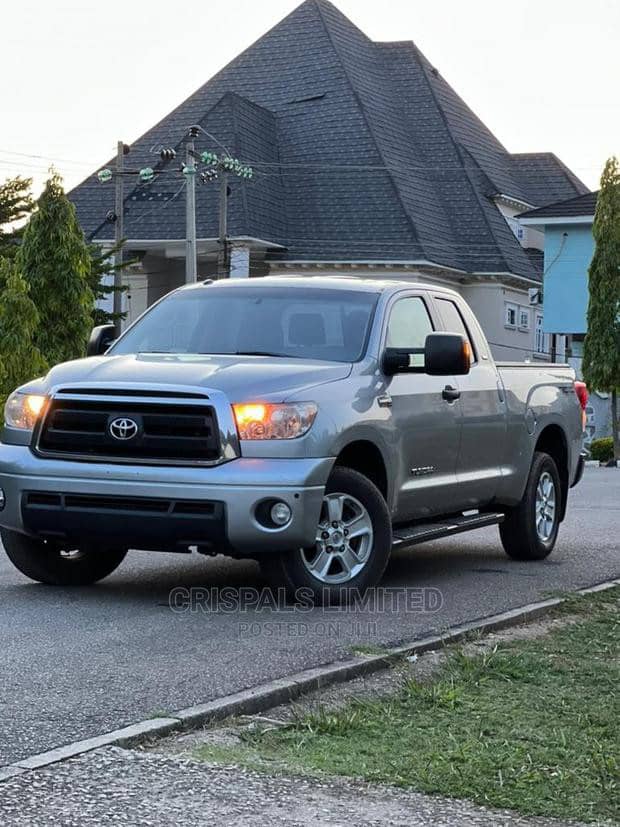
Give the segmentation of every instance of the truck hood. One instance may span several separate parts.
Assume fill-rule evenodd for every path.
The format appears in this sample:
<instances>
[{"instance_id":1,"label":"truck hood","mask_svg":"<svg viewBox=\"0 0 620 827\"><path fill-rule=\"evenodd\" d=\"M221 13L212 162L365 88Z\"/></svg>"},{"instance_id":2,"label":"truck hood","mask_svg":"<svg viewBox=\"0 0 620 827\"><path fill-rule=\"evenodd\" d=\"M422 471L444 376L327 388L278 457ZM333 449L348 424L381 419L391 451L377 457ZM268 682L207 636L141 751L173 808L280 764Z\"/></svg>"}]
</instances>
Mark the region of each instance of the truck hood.
<instances>
[{"instance_id":1,"label":"truck hood","mask_svg":"<svg viewBox=\"0 0 620 827\"><path fill-rule=\"evenodd\" d=\"M90 382L151 384L154 390L159 385L193 386L223 391L231 402L238 402L269 398L273 401L283 401L290 396L313 386L346 378L351 372L352 364L288 358L222 355L170 354L139 354L95 357L60 364L51 370L44 381L47 390L57 385L79 385L86 388Z\"/></svg>"}]
</instances>

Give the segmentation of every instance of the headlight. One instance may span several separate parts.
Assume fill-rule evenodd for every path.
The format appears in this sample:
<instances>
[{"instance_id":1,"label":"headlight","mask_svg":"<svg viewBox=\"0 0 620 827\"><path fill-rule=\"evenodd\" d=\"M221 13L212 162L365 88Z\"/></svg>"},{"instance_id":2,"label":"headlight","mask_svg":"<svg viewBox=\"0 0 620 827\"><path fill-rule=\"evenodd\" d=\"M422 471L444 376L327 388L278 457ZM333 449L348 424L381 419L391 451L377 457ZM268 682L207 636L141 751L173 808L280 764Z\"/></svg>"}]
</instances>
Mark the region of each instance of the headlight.
<instances>
[{"instance_id":1,"label":"headlight","mask_svg":"<svg viewBox=\"0 0 620 827\"><path fill-rule=\"evenodd\" d=\"M233 404L233 409L240 439L246 440L292 439L299 437L306 433L313 424L318 408L313 402L284 404L254 403Z\"/></svg>"},{"instance_id":2,"label":"headlight","mask_svg":"<svg viewBox=\"0 0 620 827\"><path fill-rule=\"evenodd\" d=\"M25 430L33 430L38 418L44 407L46 400L46 396L15 391L9 397L6 403L4 413L4 417L6 425Z\"/></svg>"}]
</instances>

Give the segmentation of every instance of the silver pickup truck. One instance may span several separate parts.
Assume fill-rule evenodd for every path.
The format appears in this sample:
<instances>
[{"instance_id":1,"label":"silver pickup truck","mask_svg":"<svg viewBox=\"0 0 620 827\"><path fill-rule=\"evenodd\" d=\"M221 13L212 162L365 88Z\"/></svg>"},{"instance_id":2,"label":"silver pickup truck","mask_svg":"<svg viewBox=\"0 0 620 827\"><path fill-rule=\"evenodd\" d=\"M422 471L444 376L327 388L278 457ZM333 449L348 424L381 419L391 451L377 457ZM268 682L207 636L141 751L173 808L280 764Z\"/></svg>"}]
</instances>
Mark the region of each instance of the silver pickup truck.
<instances>
[{"instance_id":1,"label":"silver pickup truck","mask_svg":"<svg viewBox=\"0 0 620 827\"><path fill-rule=\"evenodd\" d=\"M152 307L115 342L110 326L94 329L87 358L55 366L47 375L17 390L7 401L0 446L0 524L4 549L18 569L33 580L62 585L93 583L114 571L130 548L256 557L271 575L291 588L311 588L319 601L377 584L393 549L497 523L505 552L519 560L542 559L552 552L566 509L568 491L582 474L583 400L572 369L563 364L496 364L476 318L459 294L439 286L348 278L271 277L252 280L208 281L174 291Z\"/></svg>"}]
</instances>

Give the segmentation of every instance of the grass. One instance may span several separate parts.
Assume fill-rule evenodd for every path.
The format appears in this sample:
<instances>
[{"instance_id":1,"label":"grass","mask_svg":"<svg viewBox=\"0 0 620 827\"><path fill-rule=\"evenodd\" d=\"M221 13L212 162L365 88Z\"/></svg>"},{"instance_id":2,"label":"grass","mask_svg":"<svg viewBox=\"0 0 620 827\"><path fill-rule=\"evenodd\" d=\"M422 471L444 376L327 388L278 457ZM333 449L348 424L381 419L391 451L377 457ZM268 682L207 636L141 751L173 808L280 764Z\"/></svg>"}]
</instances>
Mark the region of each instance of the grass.
<instances>
[{"instance_id":1,"label":"grass","mask_svg":"<svg viewBox=\"0 0 620 827\"><path fill-rule=\"evenodd\" d=\"M244 735L245 744L214 755L211 747L200 748L198 757L295 772L350 776L473 801L489 806L516 810L524 814L595 821L620 818L620 729L618 641L620 588L573 600L553 613L577 615L577 621L559 627L541 638L516 641L470 657L456 646L437 676L428 683L408 682L398 694L374 701L353 701L335 712L326 709L300 718L287 728Z\"/></svg>"}]
</instances>

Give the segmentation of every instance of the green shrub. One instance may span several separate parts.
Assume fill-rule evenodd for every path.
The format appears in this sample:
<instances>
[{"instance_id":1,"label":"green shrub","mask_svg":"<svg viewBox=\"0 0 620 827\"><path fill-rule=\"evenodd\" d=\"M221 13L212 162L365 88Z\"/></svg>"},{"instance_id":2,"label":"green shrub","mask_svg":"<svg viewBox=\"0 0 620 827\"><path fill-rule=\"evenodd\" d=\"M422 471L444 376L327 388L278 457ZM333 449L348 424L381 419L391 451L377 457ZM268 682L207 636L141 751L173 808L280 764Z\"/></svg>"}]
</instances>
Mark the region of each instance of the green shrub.
<instances>
[{"instance_id":1,"label":"green shrub","mask_svg":"<svg viewBox=\"0 0 620 827\"><path fill-rule=\"evenodd\" d=\"M606 437L593 440L590 446L591 459L605 462L613 458L613 437Z\"/></svg>"}]
</instances>

